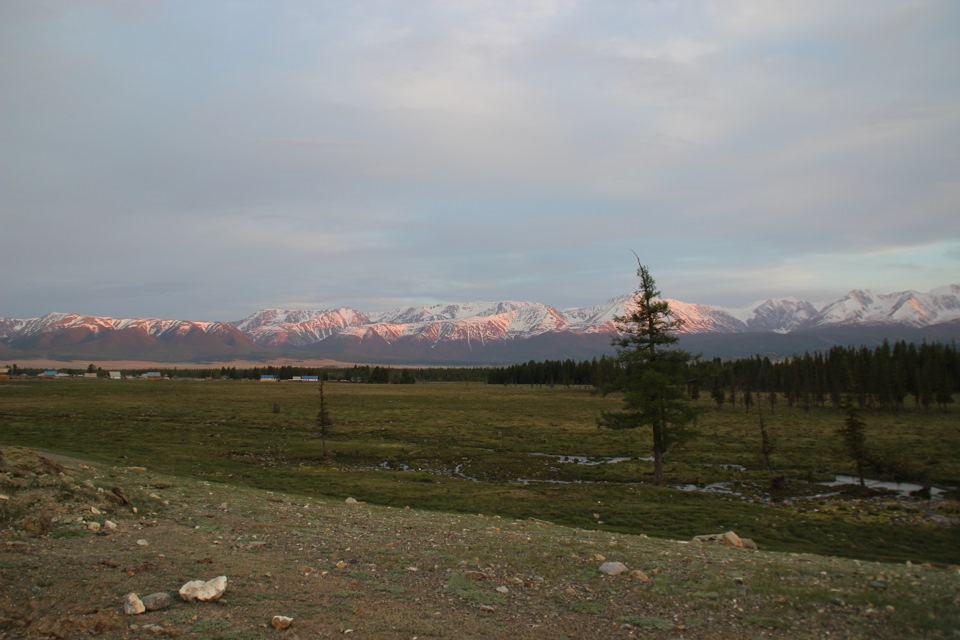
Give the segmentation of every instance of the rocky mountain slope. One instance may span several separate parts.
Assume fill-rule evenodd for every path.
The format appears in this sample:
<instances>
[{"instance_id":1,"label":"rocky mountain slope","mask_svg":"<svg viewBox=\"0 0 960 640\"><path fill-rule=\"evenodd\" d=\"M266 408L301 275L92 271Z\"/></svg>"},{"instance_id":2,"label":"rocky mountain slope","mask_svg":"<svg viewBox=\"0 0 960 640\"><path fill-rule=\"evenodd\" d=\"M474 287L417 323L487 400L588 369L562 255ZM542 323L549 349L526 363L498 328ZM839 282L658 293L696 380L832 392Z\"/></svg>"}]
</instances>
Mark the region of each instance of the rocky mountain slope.
<instances>
[{"instance_id":1,"label":"rocky mountain slope","mask_svg":"<svg viewBox=\"0 0 960 640\"><path fill-rule=\"evenodd\" d=\"M623 295L594 306L563 309L536 302L503 301L414 306L378 312L364 312L345 307L325 310L264 309L236 322L209 322L149 319L118 319L52 312L34 319L0 318L0 342L9 352L50 356L150 358L170 361L246 356L266 357L282 353L310 354L359 361L430 363L496 363L548 358L587 358L610 352L610 335L615 331L614 318L631 310L631 295ZM792 298L770 299L736 310L669 299L674 315L683 320L682 338L686 346L710 356L751 355L755 353L784 354L836 344L894 339L947 339L960 336L960 285L948 285L925 293L910 291L883 294L857 289L837 300L822 304Z\"/></svg>"}]
</instances>

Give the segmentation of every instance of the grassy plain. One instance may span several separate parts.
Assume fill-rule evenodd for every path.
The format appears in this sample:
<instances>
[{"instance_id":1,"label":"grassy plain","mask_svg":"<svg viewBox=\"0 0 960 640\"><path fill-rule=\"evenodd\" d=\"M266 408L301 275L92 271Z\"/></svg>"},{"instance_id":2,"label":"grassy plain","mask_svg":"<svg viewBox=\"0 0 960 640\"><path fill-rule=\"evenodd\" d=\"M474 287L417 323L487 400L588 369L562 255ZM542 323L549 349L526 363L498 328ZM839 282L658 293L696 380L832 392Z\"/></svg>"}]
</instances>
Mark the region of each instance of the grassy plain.
<instances>
[{"instance_id":1,"label":"grassy plain","mask_svg":"<svg viewBox=\"0 0 960 640\"><path fill-rule=\"evenodd\" d=\"M318 497L353 498L371 503L443 511L538 519L581 528L679 539L731 530L755 540L762 549L819 553L874 560L960 563L960 538L957 527L942 524L960 516L955 489L936 502L848 489L839 491L816 484L853 469L835 432L843 418L837 411L790 409L783 403L763 407L766 424L774 439L776 472L791 479L786 489L771 497L766 490L769 475L760 460L757 417L738 407L715 411L706 402L698 426L700 437L668 453L664 476L672 486L720 484L735 495L650 486L649 437L645 431L606 431L595 426L600 412L621 407L617 395L602 397L587 389L462 384L378 385L328 383L325 389L333 426L328 445L333 455L325 462L316 432L317 386L312 384L176 380L157 382L90 380L0 381L0 444L19 445L112 464L147 467L160 473ZM877 456L887 460L886 473L941 486L960 486L960 429L956 413L905 411L898 414L866 413L867 442ZM560 455L590 458L585 464L561 462ZM631 459L614 463L590 464L617 456Z\"/></svg>"}]
</instances>

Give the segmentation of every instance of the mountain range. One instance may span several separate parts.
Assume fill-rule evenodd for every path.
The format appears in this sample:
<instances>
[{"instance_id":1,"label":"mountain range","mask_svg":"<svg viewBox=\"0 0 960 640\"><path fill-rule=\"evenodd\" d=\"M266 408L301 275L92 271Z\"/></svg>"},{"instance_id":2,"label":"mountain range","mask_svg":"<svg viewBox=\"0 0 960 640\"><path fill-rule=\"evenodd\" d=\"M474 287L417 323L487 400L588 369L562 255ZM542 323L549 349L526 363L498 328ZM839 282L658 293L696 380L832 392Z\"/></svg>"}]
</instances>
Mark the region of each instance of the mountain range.
<instances>
[{"instance_id":1,"label":"mountain range","mask_svg":"<svg viewBox=\"0 0 960 640\"><path fill-rule=\"evenodd\" d=\"M413 306L378 312L364 312L345 307L325 310L262 309L237 322L114 318L55 312L31 319L0 318L0 358L117 359L169 362L199 362L222 359L327 358L343 361L394 364L502 364L545 359L585 359L615 352L610 341L616 330L613 318L631 310L632 295L626 294L594 306L562 309L541 303L509 301ZM834 301L819 304L793 298L768 299L736 310L668 299L673 315L683 320L680 346L706 357L784 356L842 345L876 344L883 340L949 341L960 337L960 285L953 284L925 292L910 291L882 294L857 289Z\"/></svg>"}]
</instances>

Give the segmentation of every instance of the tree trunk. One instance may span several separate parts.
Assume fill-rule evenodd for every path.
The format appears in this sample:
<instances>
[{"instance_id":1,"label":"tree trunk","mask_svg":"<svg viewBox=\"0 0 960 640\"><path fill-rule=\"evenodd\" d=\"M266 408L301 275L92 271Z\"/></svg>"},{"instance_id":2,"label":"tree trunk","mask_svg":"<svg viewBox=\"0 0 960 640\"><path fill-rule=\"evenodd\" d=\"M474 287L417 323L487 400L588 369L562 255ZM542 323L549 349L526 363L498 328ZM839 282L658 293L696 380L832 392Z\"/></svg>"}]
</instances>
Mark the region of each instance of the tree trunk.
<instances>
[{"instance_id":1,"label":"tree trunk","mask_svg":"<svg viewBox=\"0 0 960 640\"><path fill-rule=\"evenodd\" d=\"M663 426L658 424L653 424L653 437L654 469L653 484L656 486L661 486L663 481L663 456L664 452L663 437Z\"/></svg>"}]
</instances>

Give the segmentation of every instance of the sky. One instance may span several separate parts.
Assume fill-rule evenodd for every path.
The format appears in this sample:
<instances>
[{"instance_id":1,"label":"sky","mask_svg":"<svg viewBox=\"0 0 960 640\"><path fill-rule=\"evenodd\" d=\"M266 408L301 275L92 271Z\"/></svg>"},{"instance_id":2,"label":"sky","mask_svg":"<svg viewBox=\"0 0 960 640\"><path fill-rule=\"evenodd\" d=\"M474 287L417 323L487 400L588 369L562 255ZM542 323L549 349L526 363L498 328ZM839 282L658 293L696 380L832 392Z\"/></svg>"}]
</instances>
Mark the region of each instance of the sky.
<instances>
[{"instance_id":1,"label":"sky","mask_svg":"<svg viewBox=\"0 0 960 640\"><path fill-rule=\"evenodd\" d=\"M121 317L239 320L262 308L387 310L403 306L486 300L535 301L563 308L594 305L635 290L637 254L667 298L734 308L774 296L830 301L855 288L921 292L960 280L960 4L951 0L582 0L203 0L3 0L0 4L0 317L30 318L54 311Z\"/></svg>"}]
</instances>

